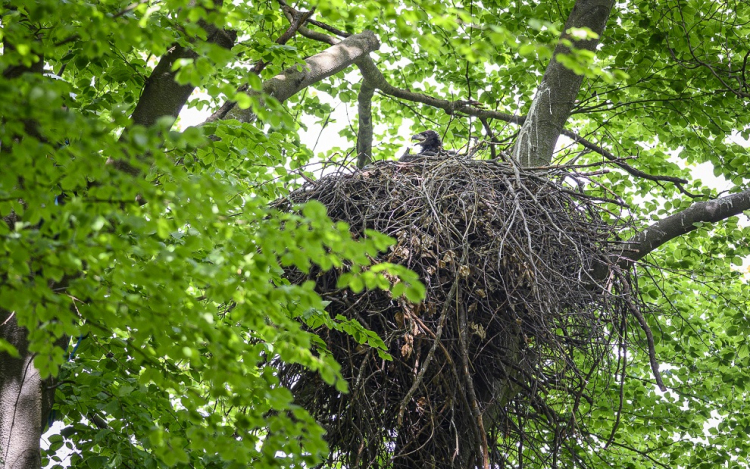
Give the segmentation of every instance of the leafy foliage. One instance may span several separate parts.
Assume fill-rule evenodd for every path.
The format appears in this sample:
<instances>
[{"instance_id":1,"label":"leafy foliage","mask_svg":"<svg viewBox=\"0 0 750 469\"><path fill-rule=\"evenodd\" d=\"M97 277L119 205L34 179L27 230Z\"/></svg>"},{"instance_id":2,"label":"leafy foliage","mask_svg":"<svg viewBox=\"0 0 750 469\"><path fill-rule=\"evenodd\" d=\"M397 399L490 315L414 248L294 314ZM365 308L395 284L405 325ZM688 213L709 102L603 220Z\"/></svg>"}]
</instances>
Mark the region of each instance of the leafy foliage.
<instances>
[{"instance_id":1,"label":"leafy foliage","mask_svg":"<svg viewBox=\"0 0 750 469\"><path fill-rule=\"evenodd\" d=\"M341 330L376 348L383 342L354 322L329 317L312 284L290 285L281 276L284 266L328 269L348 265L369 274L349 277L349 288L390 288L391 273L408 281L404 296L417 301L421 290L407 271L387 266L369 269L371 259L393 241L375 233L352 241L347 225L331 223L321 206L311 202L293 213L275 211L267 202L286 195L313 158L342 158L336 150L313 156L312 142L300 142L299 128L328 121L332 109L315 92L327 93L336 101L355 103L360 84L338 74L291 98L285 107L236 94L241 84L258 91L262 81L327 46L299 35L283 46L275 41L289 26L277 3L157 1L5 0L2 11L0 171L0 304L29 329L30 349L43 376L58 376L56 414L67 427L52 439L48 458L63 445L74 448L73 467L239 467L312 466L328 452L320 426L292 402L269 363L275 358L317 370L325 382L346 391L336 363L303 324ZM749 416L744 406L748 385L748 286L738 266L750 252L748 228L735 222L705 226L663 247L639 267L641 290L654 309L648 317L669 391L662 395L653 385L647 354L640 346L619 352L620 375L590 377L608 400L582 401L581 413L590 419L585 435L570 429L568 450L560 455L527 454L526 466L710 467L747 465ZM694 0L651 1L616 5L597 53L560 58L586 76L567 128L596 142L644 173L688 178L685 190L702 197L717 196L717 190L691 175L695 165L705 163L732 193L747 188L748 151L737 139L750 136L746 73L750 4ZM390 84L440 98L474 101L490 110L525 115L574 2L487 1L462 3L329 0L319 3L314 17L352 34L371 28L385 45L374 58ZM255 111L259 119L250 124L227 120L180 130L168 116L149 128L132 125L129 119L158 59L177 45L194 50L198 57L175 62L176 80L206 91L187 106L212 110L228 97ZM442 129L447 147L459 147L472 137L491 139L483 122L381 95L372 102L376 134L375 160L392 156L394 136L402 123ZM630 204L636 227L688 206L694 199L673 185L635 177L616 169L596 176L599 185L586 188L592 196L616 194ZM207 39L204 24L239 31L239 40L230 51ZM488 124L500 149L510 147L518 127L493 119ZM571 143L556 154L556 162L600 160ZM246 70L259 59L268 64L258 77ZM69 351L54 347L54 338L71 337ZM355 128L343 125L340 136L354 143ZM628 324L628 335L643 346L636 323ZM127 162L138 174L122 171L115 162ZM0 340L0 353L14 353L12 346ZM42 65L44 73L15 73ZM316 4L295 5L306 12Z\"/></svg>"}]
</instances>

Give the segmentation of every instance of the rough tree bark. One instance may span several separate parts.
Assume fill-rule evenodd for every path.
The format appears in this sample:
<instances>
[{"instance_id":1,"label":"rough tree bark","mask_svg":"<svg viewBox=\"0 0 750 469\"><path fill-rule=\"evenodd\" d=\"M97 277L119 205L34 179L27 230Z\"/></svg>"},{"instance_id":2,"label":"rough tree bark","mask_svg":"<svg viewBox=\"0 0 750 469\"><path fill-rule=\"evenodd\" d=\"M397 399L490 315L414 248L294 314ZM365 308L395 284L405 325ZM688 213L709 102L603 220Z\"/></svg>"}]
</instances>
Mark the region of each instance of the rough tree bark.
<instances>
[{"instance_id":1,"label":"rough tree bark","mask_svg":"<svg viewBox=\"0 0 750 469\"><path fill-rule=\"evenodd\" d=\"M627 248L617 255L619 256L618 263L623 268L629 268L637 261L641 259L662 245L673 239L697 229L697 223L715 223L740 214L750 209L750 189L717 199L695 203L686 209L660 220L634 236L628 241Z\"/></svg>"},{"instance_id":2,"label":"rough tree bark","mask_svg":"<svg viewBox=\"0 0 750 469\"><path fill-rule=\"evenodd\" d=\"M173 80L177 72L172 70L173 64L180 59L196 59L199 55L191 49L176 44L160 60L145 83L142 94L131 117L133 123L149 127L154 124L159 117L166 116L177 117L195 87L190 84L180 85ZM216 44L228 49L233 46L237 36L236 32L219 29L202 21L198 23L205 29L208 38L206 42Z\"/></svg>"},{"instance_id":3,"label":"rough tree bark","mask_svg":"<svg viewBox=\"0 0 750 469\"><path fill-rule=\"evenodd\" d=\"M592 51L596 49L614 4L613 0L577 0L565 25L562 39L558 44L535 95L512 151L512 157L523 166L528 167L548 165L551 161L556 142L569 117L583 80L583 76L576 73L562 65L557 59L557 55L570 53L571 48L564 44L563 40L572 40L574 48ZM571 28L588 28L599 36L595 39L575 40L566 32Z\"/></svg>"},{"instance_id":4,"label":"rough tree bark","mask_svg":"<svg viewBox=\"0 0 750 469\"><path fill-rule=\"evenodd\" d=\"M28 350L28 334L25 328L18 326L14 312L0 309L0 337L14 345L19 353L19 357L15 358L6 353L0 354L0 450L0 468L15 469L39 468L41 464L40 442L54 399L54 380L50 378L43 380L33 364L34 354ZM63 337L57 340L57 346L64 347L68 337Z\"/></svg>"},{"instance_id":5,"label":"rough tree bark","mask_svg":"<svg viewBox=\"0 0 750 469\"><path fill-rule=\"evenodd\" d=\"M42 406L43 402L42 381L32 362L34 355L28 352L27 331L18 326L13 312L3 310L0 316L0 337L15 346L20 355L17 359L6 353L0 355L0 450L0 467L15 468L39 468L41 464L40 451L40 440L43 416Z\"/></svg>"}]
</instances>

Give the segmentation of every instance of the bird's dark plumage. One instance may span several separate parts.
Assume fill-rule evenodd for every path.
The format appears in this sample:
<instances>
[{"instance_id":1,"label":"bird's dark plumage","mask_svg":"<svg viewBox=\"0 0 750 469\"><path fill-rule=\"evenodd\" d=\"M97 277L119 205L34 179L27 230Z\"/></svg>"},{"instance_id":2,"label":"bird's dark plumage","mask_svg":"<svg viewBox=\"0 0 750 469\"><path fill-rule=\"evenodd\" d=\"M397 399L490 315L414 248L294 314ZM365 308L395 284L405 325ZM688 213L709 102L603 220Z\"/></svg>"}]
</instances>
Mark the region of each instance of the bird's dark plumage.
<instances>
[{"instance_id":1,"label":"bird's dark plumage","mask_svg":"<svg viewBox=\"0 0 750 469\"><path fill-rule=\"evenodd\" d=\"M427 130L413 136L412 135L411 141L416 141L421 148L417 154L412 154L408 151L399 158L399 162L406 162L413 161L421 157L432 156L437 156L442 149L442 143L439 134L432 130Z\"/></svg>"},{"instance_id":2,"label":"bird's dark plumage","mask_svg":"<svg viewBox=\"0 0 750 469\"><path fill-rule=\"evenodd\" d=\"M412 136L412 140L418 142L421 147L419 154L426 154L430 153L437 154L442 148L442 143L439 134L432 130L428 130Z\"/></svg>"}]
</instances>

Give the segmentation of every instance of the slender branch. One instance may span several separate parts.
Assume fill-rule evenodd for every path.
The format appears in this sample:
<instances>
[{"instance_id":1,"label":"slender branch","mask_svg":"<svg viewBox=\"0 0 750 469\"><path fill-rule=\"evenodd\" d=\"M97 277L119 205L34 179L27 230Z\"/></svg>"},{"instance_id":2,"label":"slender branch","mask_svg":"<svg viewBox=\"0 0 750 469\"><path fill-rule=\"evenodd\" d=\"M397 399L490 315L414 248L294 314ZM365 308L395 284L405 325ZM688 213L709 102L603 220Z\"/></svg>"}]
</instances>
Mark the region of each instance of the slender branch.
<instances>
[{"instance_id":1,"label":"slender branch","mask_svg":"<svg viewBox=\"0 0 750 469\"><path fill-rule=\"evenodd\" d=\"M627 280L622 272L615 273L624 280L621 283L628 308L637 321L639 325L646 335L649 360L655 380L659 388L662 392L666 392L667 389L663 382L659 369L659 365L656 357L655 344L652 332L645 318L632 299L632 292Z\"/></svg>"},{"instance_id":2,"label":"slender branch","mask_svg":"<svg viewBox=\"0 0 750 469\"><path fill-rule=\"evenodd\" d=\"M623 169L630 174L637 177L653 181L657 181L670 182L679 185L688 183L688 181L682 178L667 176L654 176L639 170L623 162L617 157L605 149L591 142L577 134L568 130L564 130L560 133L571 139L575 142L580 144L584 147L593 151L603 156L607 159L614 162L617 166Z\"/></svg>"},{"instance_id":3,"label":"slender branch","mask_svg":"<svg viewBox=\"0 0 750 469\"><path fill-rule=\"evenodd\" d=\"M430 96L401 89L391 85L386 79L371 59L367 57L357 62L363 76L384 93L397 98L420 103L444 110L448 115L463 114L473 116L480 118L490 118L518 124L524 122L524 117L495 111L481 109L473 106L470 101L462 100L457 100L453 101L435 98Z\"/></svg>"},{"instance_id":4,"label":"slender branch","mask_svg":"<svg viewBox=\"0 0 750 469\"><path fill-rule=\"evenodd\" d=\"M713 76L717 79L726 90L741 98L746 98L750 97L750 94L733 88L715 71L713 66L699 58L696 54L690 38L690 28L688 28L685 20L683 10L679 2L676 4L681 20L680 22L686 39L689 52L691 56L698 65L708 69Z\"/></svg>"}]
</instances>

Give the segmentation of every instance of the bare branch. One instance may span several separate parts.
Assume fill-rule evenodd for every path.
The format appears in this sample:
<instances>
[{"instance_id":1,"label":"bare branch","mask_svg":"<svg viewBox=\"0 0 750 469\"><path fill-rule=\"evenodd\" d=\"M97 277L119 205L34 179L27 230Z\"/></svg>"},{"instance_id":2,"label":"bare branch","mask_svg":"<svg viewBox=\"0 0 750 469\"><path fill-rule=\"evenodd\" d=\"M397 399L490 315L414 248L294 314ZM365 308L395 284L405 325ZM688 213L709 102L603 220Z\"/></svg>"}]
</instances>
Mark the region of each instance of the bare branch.
<instances>
[{"instance_id":1,"label":"bare branch","mask_svg":"<svg viewBox=\"0 0 750 469\"><path fill-rule=\"evenodd\" d=\"M371 82L380 90L386 94L397 98L420 103L444 110L447 114L452 115L460 113L481 118L488 118L497 119L513 123L523 123L524 117L493 111L481 109L473 106L470 101L459 100L453 101L435 98L430 96L401 89L391 85L385 78L371 59L367 57L360 60L357 64L364 77Z\"/></svg>"},{"instance_id":2,"label":"bare branch","mask_svg":"<svg viewBox=\"0 0 750 469\"><path fill-rule=\"evenodd\" d=\"M677 184L686 184L689 182L682 178L667 176L654 176L634 168L627 164L605 149L591 142L577 134L568 130L562 130L561 134L580 144L584 147L597 153L603 156L607 159L614 162L618 166L630 174L637 177L649 180L656 181L669 182Z\"/></svg>"}]
</instances>

